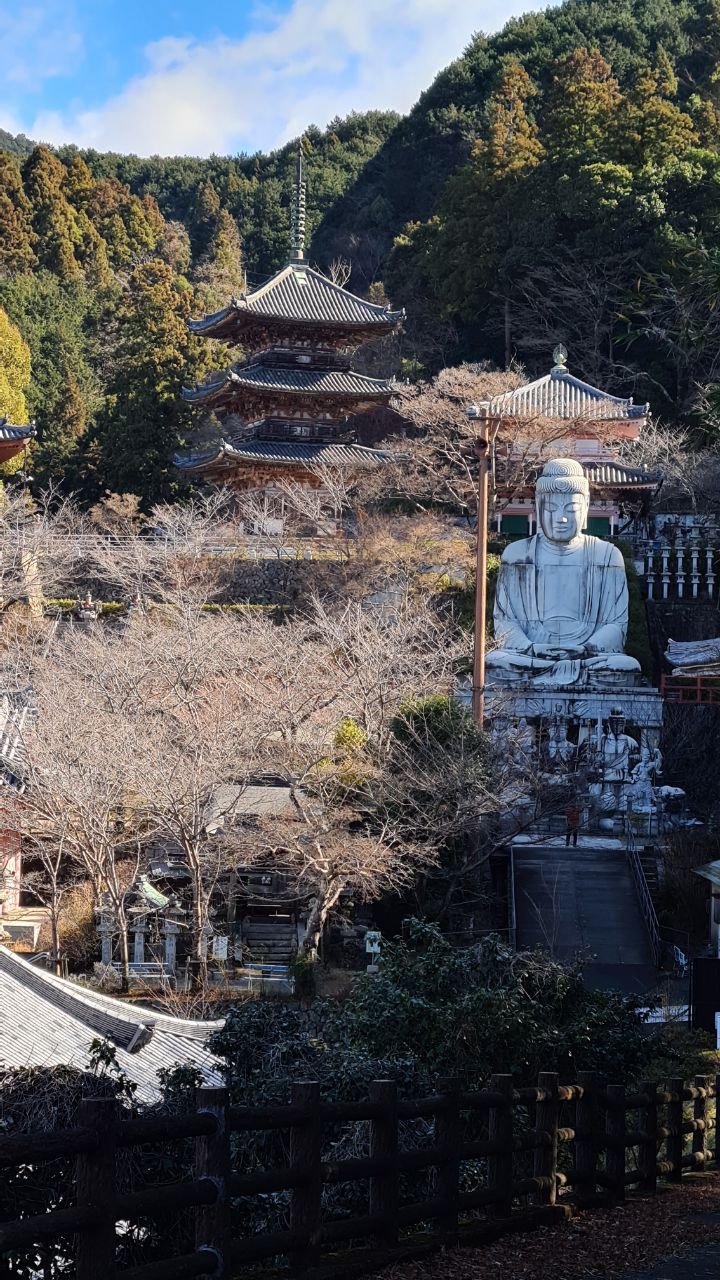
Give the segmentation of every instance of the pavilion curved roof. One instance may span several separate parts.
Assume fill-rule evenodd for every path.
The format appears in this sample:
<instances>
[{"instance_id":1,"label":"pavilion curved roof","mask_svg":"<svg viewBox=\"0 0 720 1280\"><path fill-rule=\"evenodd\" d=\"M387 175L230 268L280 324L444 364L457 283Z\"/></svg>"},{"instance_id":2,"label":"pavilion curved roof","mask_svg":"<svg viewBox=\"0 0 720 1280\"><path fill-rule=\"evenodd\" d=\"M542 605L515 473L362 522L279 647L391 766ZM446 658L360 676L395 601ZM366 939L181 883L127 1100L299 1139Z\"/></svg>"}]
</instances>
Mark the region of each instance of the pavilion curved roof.
<instances>
[{"instance_id":1,"label":"pavilion curved roof","mask_svg":"<svg viewBox=\"0 0 720 1280\"><path fill-rule=\"evenodd\" d=\"M389 331L403 319L404 311L395 311L361 298L338 285L304 263L292 262L260 287L232 300L229 306L216 313L189 322L189 330L201 336L229 339L246 318L321 326L335 326L341 329L375 330L378 334Z\"/></svg>"},{"instance_id":2,"label":"pavilion curved roof","mask_svg":"<svg viewBox=\"0 0 720 1280\"><path fill-rule=\"evenodd\" d=\"M516 418L549 418L573 420L641 420L648 417L650 410L649 404L635 405L633 399L614 396L571 375L564 364L558 364L546 375L530 383L482 402L477 407L482 416Z\"/></svg>"}]
</instances>

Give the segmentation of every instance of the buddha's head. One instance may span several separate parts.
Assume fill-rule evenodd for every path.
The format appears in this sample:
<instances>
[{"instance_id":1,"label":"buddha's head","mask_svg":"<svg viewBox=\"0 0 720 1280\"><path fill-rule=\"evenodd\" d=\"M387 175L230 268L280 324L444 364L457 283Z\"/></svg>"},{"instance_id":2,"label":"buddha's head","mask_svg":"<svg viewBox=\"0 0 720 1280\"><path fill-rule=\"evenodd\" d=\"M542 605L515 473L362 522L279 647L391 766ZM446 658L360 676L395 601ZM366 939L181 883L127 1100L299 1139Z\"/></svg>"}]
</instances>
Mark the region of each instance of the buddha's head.
<instances>
[{"instance_id":1,"label":"buddha's head","mask_svg":"<svg viewBox=\"0 0 720 1280\"><path fill-rule=\"evenodd\" d=\"M536 488L536 503L538 526L547 540L566 545L580 536L587 523L589 504L589 486L583 467L575 459L559 458L547 462L537 481Z\"/></svg>"}]
</instances>

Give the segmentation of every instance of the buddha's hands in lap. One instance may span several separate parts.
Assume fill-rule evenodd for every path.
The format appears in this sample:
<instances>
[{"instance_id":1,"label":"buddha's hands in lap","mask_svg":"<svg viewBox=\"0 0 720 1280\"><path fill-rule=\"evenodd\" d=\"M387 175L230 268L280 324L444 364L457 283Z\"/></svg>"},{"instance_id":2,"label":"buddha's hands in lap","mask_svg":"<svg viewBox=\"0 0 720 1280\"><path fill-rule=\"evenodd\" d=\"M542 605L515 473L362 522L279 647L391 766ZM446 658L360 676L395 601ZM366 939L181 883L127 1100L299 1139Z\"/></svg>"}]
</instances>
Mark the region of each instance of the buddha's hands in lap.
<instances>
[{"instance_id":1,"label":"buddha's hands in lap","mask_svg":"<svg viewBox=\"0 0 720 1280\"><path fill-rule=\"evenodd\" d=\"M585 649L581 648L555 647L535 646L533 650L534 656L544 659L548 659L552 661L559 661L577 659L582 659L585 655Z\"/></svg>"}]
</instances>

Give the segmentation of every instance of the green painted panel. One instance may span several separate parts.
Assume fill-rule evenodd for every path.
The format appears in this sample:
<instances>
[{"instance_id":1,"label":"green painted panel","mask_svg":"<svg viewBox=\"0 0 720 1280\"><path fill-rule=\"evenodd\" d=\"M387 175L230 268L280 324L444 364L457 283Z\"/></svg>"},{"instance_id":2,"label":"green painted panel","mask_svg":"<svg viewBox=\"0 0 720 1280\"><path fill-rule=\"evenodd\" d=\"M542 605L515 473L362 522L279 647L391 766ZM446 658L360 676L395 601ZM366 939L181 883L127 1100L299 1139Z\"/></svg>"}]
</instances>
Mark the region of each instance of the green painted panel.
<instances>
[{"instance_id":1,"label":"green painted panel","mask_svg":"<svg viewBox=\"0 0 720 1280\"><path fill-rule=\"evenodd\" d=\"M610 522L608 517L590 517L587 523L586 532L591 535L605 537L609 536L610 532Z\"/></svg>"},{"instance_id":2,"label":"green painted panel","mask_svg":"<svg viewBox=\"0 0 720 1280\"><path fill-rule=\"evenodd\" d=\"M501 533L513 536L527 536L529 530L528 517L523 515L503 515L501 522Z\"/></svg>"}]
</instances>

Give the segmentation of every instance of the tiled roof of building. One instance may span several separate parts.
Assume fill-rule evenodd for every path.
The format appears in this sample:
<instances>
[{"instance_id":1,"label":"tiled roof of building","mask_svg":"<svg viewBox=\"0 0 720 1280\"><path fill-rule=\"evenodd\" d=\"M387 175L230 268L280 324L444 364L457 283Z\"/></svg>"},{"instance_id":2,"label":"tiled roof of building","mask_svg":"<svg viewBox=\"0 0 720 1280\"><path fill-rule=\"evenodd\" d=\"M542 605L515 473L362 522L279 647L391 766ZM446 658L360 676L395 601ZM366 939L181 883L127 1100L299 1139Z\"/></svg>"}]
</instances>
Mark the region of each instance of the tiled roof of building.
<instances>
[{"instance_id":1,"label":"tiled roof of building","mask_svg":"<svg viewBox=\"0 0 720 1280\"><path fill-rule=\"evenodd\" d=\"M342 444L329 442L309 443L298 443L287 441L240 440L235 442L223 442L214 449L194 454L178 454L173 461L182 470L201 471L210 466L224 463L230 465L234 462L266 462L282 465L322 463L332 466L369 467L397 459L395 454L354 444Z\"/></svg>"},{"instance_id":2,"label":"tiled roof of building","mask_svg":"<svg viewBox=\"0 0 720 1280\"><path fill-rule=\"evenodd\" d=\"M197 387L183 390L183 398L192 403L210 403L227 395L228 390L232 389L274 393L279 392L301 395L319 395L333 397L387 400L393 393L392 384L384 380L371 378L350 370L336 369L319 369L256 364L249 366L239 366L220 374Z\"/></svg>"},{"instance_id":3,"label":"tiled roof of building","mask_svg":"<svg viewBox=\"0 0 720 1280\"><path fill-rule=\"evenodd\" d=\"M135 1004L128 1004L55 977L0 946L0 1065L11 1068L64 1065L87 1069L90 1064L90 1043L99 1037L113 1043L119 1068L138 1086L137 1097L149 1103L159 1100L158 1070L183 1063L198 1068L208 1084L222 1084L217 1062L207 1049L208 1036L225 1025L221 1022L195 1022L165 1015Z\"/></svg>"},{"instance_id":4,"label":"tiled roof of building","mask_svg":"<svg viewBox=\"0 0 720 1280\"><path fill-rule=\"evenodd\" d=\"M28 717L35 714L32 689L0 693L0 784L4 783L15 787L20 791L24 790L27 781L28 767L23 731Z\"/></svg>"},{"instance_id":5,"label":"tiled roof of building","mask_svg":"<svg viewBox=\"0 0 720 1280\"><path fill-rule=\"evenodd\" d=\"M35 437L36 433L36 429L34 425L19 426L10 423L7 417L0 417L0 442L25 442Z\"/></svg>"},{"instance_id":6,"label":"tiled roof of building","mask_svg":"<svg viewBox=\"0 0 720 1280\"><path fill-rule=\"evenodd\" d=\"M634 468L610 460L596 463L584 463L590 484L597 487L616 488L655 489L663 480L662 474L658 472L652 472L644 468Z\"/></svg>"},{"instance_id":7,"label":"tiled roof of building","mask_svg":"<svg viewBox=\"0 0 720 1280\"><path fill-rule=\"evenodd\" d=\"M646 418L651 410L649 404L635 405L632 398L619 398L592 386L571 375L563 362L558 364L544 377L511 391L500 394L476 406L484 416L501 416L511 418L555 418L571 420L601 420L614 421Z\"/></svg>"},{"instance_id":8,"label":"tiled roof of building","mask_svg":"<svg viewBox=\"0 0 720 1280\"><path fill-rule=\"evenodd\" d=\"M312 325L331 325L340 328L376 329L379 333L392 329L403 317L404 313L371 303L351 293L303 263L292 262L260 287L233 300L229 307L196 321L190 321L189 327L195 333L203 336L220 337L229 336L245 315Z\"/></svg>"}]
</instances>

